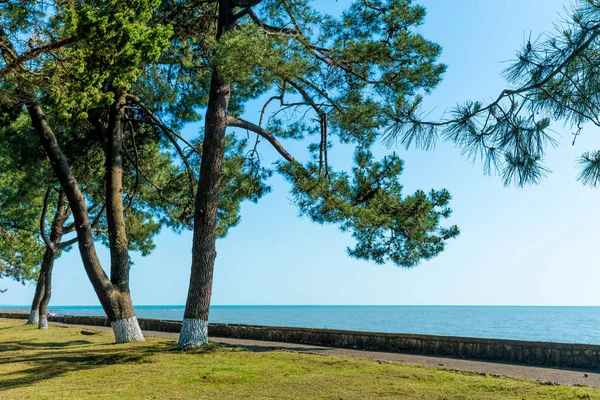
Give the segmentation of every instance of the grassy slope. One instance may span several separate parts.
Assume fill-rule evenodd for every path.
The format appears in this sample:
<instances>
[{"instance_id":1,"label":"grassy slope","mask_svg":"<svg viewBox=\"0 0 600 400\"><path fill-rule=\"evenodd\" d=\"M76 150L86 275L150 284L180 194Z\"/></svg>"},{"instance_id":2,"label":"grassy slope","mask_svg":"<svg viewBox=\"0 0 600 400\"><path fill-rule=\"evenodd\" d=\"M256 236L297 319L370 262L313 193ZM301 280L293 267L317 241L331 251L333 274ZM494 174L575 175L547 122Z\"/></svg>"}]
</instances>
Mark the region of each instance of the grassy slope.
<instances>
[{"instance_id":1,"label":"grassy slope","mask_svg":"<svg viewBox=\"0 0 600 400\"><path fill-rule=\"evenodd\" d=\"M51 327L47 332L23 325L23 321L0 322L0 399L46 399L67 398L122 399L145 398L168 399L187 398L234 399L262 398L285 399L299 398L354 399L389 398L416 399L600 399L600 390L585 388L542 385L531 382L450 372L441 370L341 357L311 355L280 351L250 351L238 348L216 347L203 351L184 353L174 350L175 342L151 337L144 343L117 345L112 344L112 335L105 334L85 335L80 329Z\"/></svg>"}]
</instances>

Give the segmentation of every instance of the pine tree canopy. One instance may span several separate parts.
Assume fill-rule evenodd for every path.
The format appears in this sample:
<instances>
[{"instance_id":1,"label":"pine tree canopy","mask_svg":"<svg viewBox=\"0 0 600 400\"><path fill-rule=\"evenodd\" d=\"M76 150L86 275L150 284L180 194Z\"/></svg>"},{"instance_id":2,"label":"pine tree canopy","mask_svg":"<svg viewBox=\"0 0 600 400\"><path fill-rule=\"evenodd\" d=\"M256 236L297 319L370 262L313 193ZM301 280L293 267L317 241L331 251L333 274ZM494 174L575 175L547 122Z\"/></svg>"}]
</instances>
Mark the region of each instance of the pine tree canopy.
<instances>
[{"instance_id":1,"label":"pine tree canopy","mask_svg":"<svg viewBox=\"0 0 600 400\"><path fill-rule=\"evenodd\" d=\"M220 237L240 221L240 203L245 200L256 201L270 190L267 179L276 171L291 183L292 199L302 213L317 223L333 223L353 236L357 244L348 251L352 257L409 268L442 252L448 240L460 234L457 226L442 227L440 223L450 216L450 194L444 189L403 195L400 177L405 165L393 151L377 160L375 148L387 130L397 126L399 110L406 110L440 82L446 67L437 60L442 48L417 32L426 15L425 9L409 0L356 0L338 17L319 12L317 3L303 0L230 0L225 1L133 0L93 0L72 2L11 1L3 2L0 72L0 95L20 104L34 93L50 117L63 150L73 162L80 150L80 141L95 142L99 167L104 161L97 128L106 124L110 107L121 95L126 99L123 147L125 152L124 204L132 203L129 238L143 249L152 246L144 241L163 224L179 230L192 224L194 190L201 161L203 132L189 141L177 131L186 123L199 121L207 105L211 77L216 74L230 85L231 96L227 119L229 128L219 204L217 232ZM333 148L354 151L353 168L337 170L328 157ZM219 8L234 5L235 29L218 33ZM260 153L266 144L276 150L281 158L275 165L265 165ZM285 147L294 140L307 145L306 154L292 154ZM244 111L259 101L263 111L254 116ZM85 187L89 176L77 171L78 181Z\"/></svg>"},{"instance_id":2,"label":"pine tree canopy","mask_svg":"<svg viewBox=\"0 0 600 400\"><path fill-rule=\"evenodd\" d=\"M394 152L377 161L371 149L380 139L384 128L393 122L394 111L420 93L429 92L441 81L445 66L437 61L441 48L415 32L425 17L425 10L409 1L355 1L339 18L320 13L309 1L262 1L255 7L241 7L237 14L240 28L227 34L216 44L212 64L232 84L231 114L228 125L253 132L276 148L282 157L276 168L292 185L292 198L302 213L318 223L333 223L356 238L356 246L347 250L351 256L380 263L391 262L399 266L411 267L442 252L448 239L458 236L458 227L440 228L441 219L450 217L449 194L446 190L403 196L399 178L403 169L402 162ZM335 170L328 157L332 148L344 145L355 147L354 165L350 171ZM246 101L259 96L267 96L261 114L252 122L241 119ZM301 140L308 144L308 155L301 161L286 150L280 140Z\"/></svg>"},{"instance_id":3,"label":"pine tree canopy","mask_svg":"<svg viewBox=\"0 0 600 400\"><path fill-rule=\"evenodd\" d=\"M43 202L44 191L40 191L38 178L45 176L43 167L38 164L27 164L25 159L28 144L16 137L14 129L18 129L17 125L29 127L31 123L25 118L18 118L19 110L10 104L0 103L1 118L0 127L2 142L0 149L0 278L11 278L23 283L29 280L36 278L43 255L44 247L39 239L40 218ZM18 142L17 146L12 145L13 140Z\"/></svg>"},{"instance_id":4,"label":"pine tree canopy","mask_svg":"<svg viewBox=\"0 0 600 400\"><path fill-rule=\"evenodd\" d=\"M505 70L504 75L512 86L503 91L496 100L488 104L472 101L460 104L450 111L451 117L440 121L426 121L420 97L396 110L396 123L389 128L387 137L388 143L398 142L408 147L412 145L422 148L431 148L439 138L458 144L465 154L474 159L482 159L486 173L501 172L505 184L515 183L519 186L538 183L549 171L544 163L547 148L559 144L550 127L553 121L567 122L573 130L574 140L582 133L586 124L600 125L600 60L600 0L577 0L571 9L571 14L558 24L554 33L541 36L536 41L528 40L522 50L518 52L515 62ZM584 152L579 161L580 170L579 179L584 184L595 187L600 184L600 151Z\"/></svg>"}]
</instances>

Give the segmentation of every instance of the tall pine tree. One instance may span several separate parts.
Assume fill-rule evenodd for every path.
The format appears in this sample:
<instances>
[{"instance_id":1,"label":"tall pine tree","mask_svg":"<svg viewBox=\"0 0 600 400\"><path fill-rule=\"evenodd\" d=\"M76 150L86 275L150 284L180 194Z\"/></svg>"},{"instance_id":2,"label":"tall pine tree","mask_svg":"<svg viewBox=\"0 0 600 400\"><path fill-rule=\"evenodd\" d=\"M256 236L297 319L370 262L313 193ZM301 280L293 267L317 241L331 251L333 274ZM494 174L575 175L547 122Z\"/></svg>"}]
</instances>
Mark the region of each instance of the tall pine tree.
<instances>
[{"instance_id":1,"label":"tall pine tree","mask_svg":"<svg viewBox=\"0 0 600 400\"><path fill-rule=\"evenodd\" d=\"M351 256L380 263L389 261L404 267L411 267L440 253L449 239L459 234L457 226L441 227L439 222L450 215L448 191L444 190L402 195L399 179L404 163L393 152L376 161L371 149L381 137L384 128L394 122L394 111L422 92L432 90L441 79L445 66L437 62L441 48L414 31L425 18L425 10L409 1L356 1L338 18L320 12L309 2L294 0L209 0L188 14L174 3L167 7L170 15L179 12L203 23L202 35L179 41L179 50L188 56L190 67L196 68L198 82L211 82L208 97L202 105L206 107L200 175L196 197L190 286L179 343L179 348L192 348L206 344L208 315L216 254L215 238L226 131L232 127L256 134L256 143L266 142L282 156L275 169L291 182L293 199L303 214L320 223L333 223L352 234L358 243L348 251ZM331 146L342 144L355 147L354 165L350 171L336 170L328 160ZM304 161L287 150L280 139L308 141L308 155ZM246 103L266 94L269 98L253 121L242 118ZM249 153L253 162L260 162L254 146Z\"/></svg>"}]
</instances>

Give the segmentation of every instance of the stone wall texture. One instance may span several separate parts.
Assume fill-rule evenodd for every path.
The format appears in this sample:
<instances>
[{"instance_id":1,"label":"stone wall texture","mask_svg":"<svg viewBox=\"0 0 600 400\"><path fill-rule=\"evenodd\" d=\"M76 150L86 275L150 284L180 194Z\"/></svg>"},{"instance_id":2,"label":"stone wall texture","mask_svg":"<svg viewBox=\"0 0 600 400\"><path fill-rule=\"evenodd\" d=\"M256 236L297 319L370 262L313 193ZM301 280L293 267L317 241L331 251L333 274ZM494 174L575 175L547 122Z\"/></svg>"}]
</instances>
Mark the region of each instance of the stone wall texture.
<instances>
[{"instance_id":1,"label":"stone wall texture","mask_svg":"<svg viewBox=\"0 0 600 400\"><path fill-rule=\"evenodd\" d=\"M218 337L283 342L322 346L379 351L441 356L553 367L587 369L600 369L600 346L596 345L573 344L474 338L351 331L321 329L224 324L209 324L209 336ZM49 321L83 325L110 326L109 319L102 317L66 316L49 316ZM141 328L148 331L179 332L181 325L181 321L168 321L149 319L139 319ZM0 318L16 318L27 319L28 314L8 313L0 313Z\"/></svg>"}]
</instances>

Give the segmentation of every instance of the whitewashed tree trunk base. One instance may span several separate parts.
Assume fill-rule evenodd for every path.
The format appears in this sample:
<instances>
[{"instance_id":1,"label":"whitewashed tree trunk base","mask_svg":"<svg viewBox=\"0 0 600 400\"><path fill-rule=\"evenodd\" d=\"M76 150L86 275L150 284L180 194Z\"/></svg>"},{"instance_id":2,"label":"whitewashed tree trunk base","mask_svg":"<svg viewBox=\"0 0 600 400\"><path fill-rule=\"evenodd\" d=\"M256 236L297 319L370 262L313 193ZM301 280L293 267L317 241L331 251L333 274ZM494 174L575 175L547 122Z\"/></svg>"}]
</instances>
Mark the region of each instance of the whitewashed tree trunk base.
<instances>
[{"instance_id":1,"label":"whitewashed tree trunk base","mask_svg":"<svg viewBox=\"0 0 600 400\"><path fill-rule=\"evenodd\" d=\"M111 323L115 337L116 343L123 343L139 341L145 341L144 337L141 330L136 316L125 319L123 319L112 322Z\"/></svg>"},{"instance_id":2,"label":"whitewashed tree trunk base","mask_svg":"<svg viewBox=\"0 0 600 400\"><path fill-rule=\"evenodd\" d=\"M178 348L184 350L202 347L208 343L208 321L196 319L185 318L183 321L178 344Z\"/></svg>"},{"instance_id":3,"label":"whitewashed tree trunk base","mask_svg":"<svg viewBox=\"0 0 600 400\"><path fill-rule=\"evenodd\" d=\"M39 316L39 329L48 329L48 322L47 315L43 315Z\"/></svg>"},{"instance_id":4,"label":"whitewashed tree trunk base","mask_svg":"<svg viewBox=\"0 0 600 400\"><path fill-rule=\"evenodd\" d=\"M37 310L31 310L29 316L29 318L27 324L38 324L39 320L39 310L35 309Z\"/></svg>"}]
</instances>

